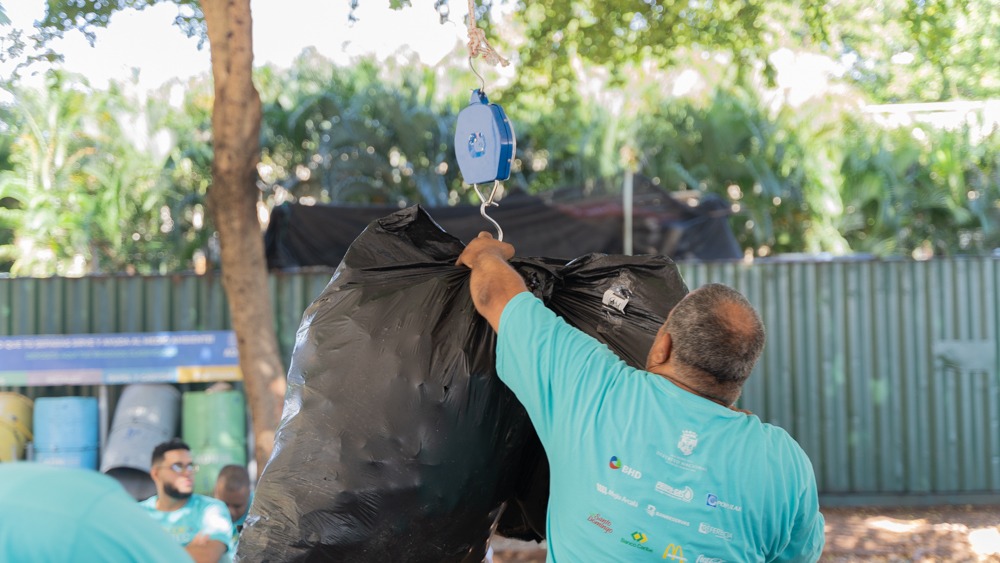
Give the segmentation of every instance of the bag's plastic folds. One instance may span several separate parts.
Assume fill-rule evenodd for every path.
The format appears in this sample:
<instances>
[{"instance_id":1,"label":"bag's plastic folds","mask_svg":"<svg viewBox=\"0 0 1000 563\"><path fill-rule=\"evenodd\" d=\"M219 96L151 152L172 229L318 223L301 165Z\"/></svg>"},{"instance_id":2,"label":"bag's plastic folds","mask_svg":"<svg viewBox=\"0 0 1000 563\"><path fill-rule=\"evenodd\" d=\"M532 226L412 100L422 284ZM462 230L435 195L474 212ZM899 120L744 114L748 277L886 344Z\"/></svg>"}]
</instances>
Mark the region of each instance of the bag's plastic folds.
<instances>
[{"instance_id":1,"label":"bag's plastic folds","mask_svg":"<svg viewBox=\"0 0 1000 563\"><path fill-rule=\"evenodd\" d=\"M305 312L296 340L282 420L238 545L237 561L481 562L492 532L521 539L543 539L548 488L548 463L524 409L495 374L495 334L474 309L469 292L469 270L453 265L464 247L416 205L375 221L354 242L327 287ZM571 324L600 339L630 364L642 367L654 334L671 308L688 291L674 264L666 257L593 255L567 263L541 258L511 260L532 291Z\"/></svg>"}]
</instances>

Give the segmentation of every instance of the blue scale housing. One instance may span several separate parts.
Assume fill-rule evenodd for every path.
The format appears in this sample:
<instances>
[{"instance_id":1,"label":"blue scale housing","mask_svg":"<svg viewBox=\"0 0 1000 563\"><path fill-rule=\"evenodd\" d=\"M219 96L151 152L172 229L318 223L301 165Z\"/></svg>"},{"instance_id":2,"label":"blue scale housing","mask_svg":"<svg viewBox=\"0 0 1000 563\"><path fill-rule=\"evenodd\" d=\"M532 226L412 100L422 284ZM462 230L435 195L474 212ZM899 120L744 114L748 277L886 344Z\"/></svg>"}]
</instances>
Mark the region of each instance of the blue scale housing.
<instances>
[{"instance_id":1,"label":"blue scale housing","mask_svg":"<svg viewBox=\"0 0 1000 563\"><path fill-rule=\"evenodd\" d=\"M490 103L485 93L476 88L472 93L469 105L458 114L454 143L457 161L464 180L467 184L480 184L491 183L495 180L503 181L509 178L512 162L516 148L516 141L513 129L503 109L498 105Z\"/></svg>"}]
</instances>

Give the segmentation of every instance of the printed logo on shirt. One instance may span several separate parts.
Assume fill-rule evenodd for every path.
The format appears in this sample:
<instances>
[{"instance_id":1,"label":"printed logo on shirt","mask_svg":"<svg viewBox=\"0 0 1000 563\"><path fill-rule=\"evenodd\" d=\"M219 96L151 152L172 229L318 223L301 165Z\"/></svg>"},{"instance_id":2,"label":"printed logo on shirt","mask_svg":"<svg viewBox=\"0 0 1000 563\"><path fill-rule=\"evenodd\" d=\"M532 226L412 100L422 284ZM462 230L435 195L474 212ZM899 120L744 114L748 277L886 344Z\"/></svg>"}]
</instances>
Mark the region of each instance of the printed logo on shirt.
<instances>
[{"instance_id":1,"label":"printed logo on shirt","mask_svg":"<svg viewBox=\"0 0 1000 563\"><path fill-rule=\"evenodd\" d=\"M610 469L619 470L624 474L637 480L642 478L642 472L627 465L623 465L621 459L616 456L612 456L609 463Z\"/></svg>"},{"instance_id":2,"label":"printed logo on shirt","mask_svg":"<svg viewBox=\"0 0 1000 563\"><path fill-rule=\"evenodd\" d=\"M648 541L648 537L643 533L639 531L635 531L631 535L629 539L623 538L620 539L621 542L631 547L647 552L652 553L652 549L644 545Z\"/></svg>"},{"instance_id":3,"label":"printed logo on shirt","mask_svg":"<svg viewBox=\"0 0 1000 563\"><path fill-rule=\"evenodd\" d=\"M609 534L613 532L613 527L611 521L601 516L600 513L592 513L588 518L588 522L592 523L604 531L604 532Z\"/></svg>"},{"instance_id":4,"label":"printed logo on shirt","mask_svg":"<svg viewBox=\"0 0 1000 563\"><path fill-rule=\"evenodd\" d=\"M172 536L177 543L185 544L191 541L192 537L190 528L185 525L176 525L168 528L164 528L168 534Z\"/></svg>"},{"instance_id":5,"label":"printed logo on shirt","mask_svg":"<svg viewBox=\"0 0 1000 563\"><path fill-rule=\"evenodd\" d=\"M655 487L656 492L675 498L684 502L691 502L694 494L692 489L688 486L686 486L682 489L676 488L657 480Z\"/></svg>"},{"instance_id":6,"label":"printed logo on shirt","mask_svg":"<svg viewBox=\"0 0 1000 563\"><path fill-rule=\"evenodd\" d=\"M732 540L733 534L704 522L700 522L698 530L701 534L712 535L721 539L728 541Z\"/></svg>"},{"instance_id":7,"label":"printed logo on shirt","mask_svg":"<svg viewBox=\"0 0 1000 563\"><path fill-rule=\"evenodd\" d=\"M658 511L655 505L649 504L646 509L647 514L652 517L660 518L685 526L690 526L690 522L675 517Z\"/></svg>"},{"instance_id":8,"label":"printed logo on shirt","mask_svg":"<svg viewBox=\"0 0 1000 563\"><path fill-rule=\"evenodd\" d=\"M708 493L706 499L706 505L713 508L720 508L736 512L742 512L742 506L732 504L721 500L713 493Z\"/></svg>"},{"instance_id":9,"label":"printed logo on shirt","mask_svg":"<svg viewBox=\"0 0 1000 563\"><path fill-rule=\"evenodd\" d=\"M709 557L701 553L697 558L695 563L727 563L722 559L713 557Z\"/></svg>"},{"instance_id":10,"label":"printed logo on shirt","mask_svg":"<svg viewBox=\"0 0 1000 563\"><path fill-rule=\"evenodd\" d=\"M664 559L684 563L688 560L684 556L683 547L679 544L670 543L665 549L661 558Z\"/></svg>"},{"instance_id":11,"label":"printed logo on shirt","mask_svg":"<svg viewBox=\"0 0 1000 563\"><path fill-rule=\"evenodd\" d=\"M691 455L698 444L698 435L694 431L688 430L684 430L678 443L677 446L685 456Z\"/></svg>"},{"instance_id":12,"label":"printed logo on shirt","mask_svg":"<svg viewBox=\"0 0 1000 563\"><path fill-rule=\"evenodd\" d=\"M597 492L610 497L617 501L622 502L633 507L638 507L638 501L627 497L618 493L604 485L600 483L596 483Z\"/></svg>"},{"instance_id":13,"label":"printed logo on shirt","mask_svg":"<svg viewBox=\"0 0 1000 563\"><path fill-rule=\"evenodd\" d=\"M677 457L671 454L667 454L657 450L656 455L661 458L667 463L673 466L692 472L703 472L706 470L704 466L700 466L685 459Z\"/></svg>"}]
</instances>

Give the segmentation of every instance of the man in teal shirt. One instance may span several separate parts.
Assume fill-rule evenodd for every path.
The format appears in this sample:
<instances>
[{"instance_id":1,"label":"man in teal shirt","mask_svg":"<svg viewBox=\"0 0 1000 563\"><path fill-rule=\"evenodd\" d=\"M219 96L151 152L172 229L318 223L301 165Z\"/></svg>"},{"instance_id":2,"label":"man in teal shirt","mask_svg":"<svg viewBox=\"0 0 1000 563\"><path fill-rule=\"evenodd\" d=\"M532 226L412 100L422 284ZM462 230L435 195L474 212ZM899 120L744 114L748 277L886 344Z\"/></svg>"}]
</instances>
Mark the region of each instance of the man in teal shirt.
<instances>
[{"instance_id":1,"label":"man in teal shirt","mask_svg":"<svg viewBox=\"0 0 1000 563\"><path fill-rule=\"evenodd\" d=\"M193 493L193 476L196 469L188 445L177 438L154 447L150 472L157 489L157 494L139 503L158 524L182 546L196 563L226 563L232 560L233 546L233 525L225 504L213 498Z\"/></svg>"},{"instance_id":2,"label":"man in teal shirt","mask_svg":"<svg viewBox=\"0 0 1000 563\"><path fill-rule=\"evenodd\" d=\"M62 563L72 561L91 562L177 563L188 559L183 550L161 529L144 515L143 511L115 479L91 470L23 462L0 464L0 562Z\"/></svg>"},{"instance_id":3,"label":"man in teal shirt","mask_svg":"<svg viewBox=\"0 0 1000 563\"><path fill-rule=\"evenodd\" d=\"M738 292L716 283L694 290L676 305L655 337L644 370L633 369L601 343L564 322L528 292L523 280L507 262L514 254L514 248L483 233L469 244L457 262L472 269L470 288L475 307L497 332L497 372L525 407L546 450L551 470L549 506L546 525L549 561L671 561L693 563L747 561L817 561L824 545L824 520L819 510L814 473L807 456L785 431L732 408L764 346L764 327L752 306Z\"/></svg>"}]
</instances>

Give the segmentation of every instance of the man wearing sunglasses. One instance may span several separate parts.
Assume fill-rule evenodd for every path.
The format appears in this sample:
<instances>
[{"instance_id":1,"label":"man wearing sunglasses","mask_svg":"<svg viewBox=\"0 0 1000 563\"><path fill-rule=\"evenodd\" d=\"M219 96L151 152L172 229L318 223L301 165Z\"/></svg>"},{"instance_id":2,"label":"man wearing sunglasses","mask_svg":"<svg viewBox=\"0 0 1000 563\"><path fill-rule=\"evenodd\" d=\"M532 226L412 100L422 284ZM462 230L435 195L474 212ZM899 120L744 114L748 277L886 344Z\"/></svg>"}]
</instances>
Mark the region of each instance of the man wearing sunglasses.
<instances>
[{"instance_id":1,"label":"man wearing sunglasses","mask_svg":"<svg viewBox=\"0 0 1000 563\"><path fill-rule=\"evenodd\" d=\"M182 546L196 563L226 563L232 560L232 548L233 528L228 509L224 503L210 497L193 493L194 477L197 467L193 462L189 446L176 438L155 446L152 456L150 474L156 486L157 494L140 503L157 522Z\"/></svg>"}]
</instances>

